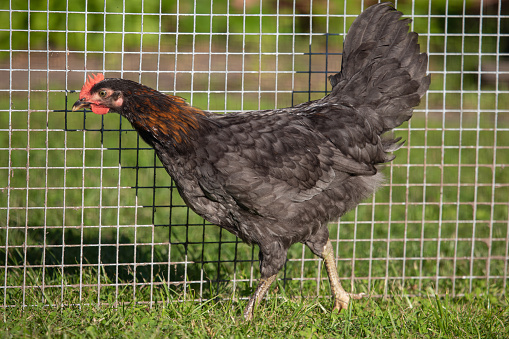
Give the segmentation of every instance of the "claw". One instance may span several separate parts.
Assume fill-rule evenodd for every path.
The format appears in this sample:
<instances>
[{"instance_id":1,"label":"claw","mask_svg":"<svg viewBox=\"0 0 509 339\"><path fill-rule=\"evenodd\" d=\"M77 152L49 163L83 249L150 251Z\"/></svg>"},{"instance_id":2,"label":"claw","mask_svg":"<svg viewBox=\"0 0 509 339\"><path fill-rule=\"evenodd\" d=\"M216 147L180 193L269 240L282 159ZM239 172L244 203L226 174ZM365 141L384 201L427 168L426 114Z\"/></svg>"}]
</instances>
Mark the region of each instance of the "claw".
<instances>
[{"instance_id":1,"label":"claw","mask_svg":"<svg viewBox=\"0 0 509 339\"><path fill-rule=\"evenodd\" d=\"M349 293L349 296L351 299L358 300L362 299L365 295L366 297L366 293L358 293L360 294Z\"/></svg>"}]
</instances>

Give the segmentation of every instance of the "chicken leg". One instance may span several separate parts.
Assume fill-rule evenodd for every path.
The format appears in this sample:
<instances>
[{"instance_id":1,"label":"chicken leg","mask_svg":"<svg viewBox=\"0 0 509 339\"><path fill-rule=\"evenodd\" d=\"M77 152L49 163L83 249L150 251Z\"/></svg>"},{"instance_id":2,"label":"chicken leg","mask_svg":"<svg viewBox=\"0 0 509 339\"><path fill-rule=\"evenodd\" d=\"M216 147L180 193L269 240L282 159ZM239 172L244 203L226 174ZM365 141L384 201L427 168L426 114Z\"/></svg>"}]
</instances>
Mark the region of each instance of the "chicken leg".
<instances>
[{"instance_id":1,"label":"chicken leg","mask_svg":"<svg viewBox=\"0 0 509 339\"><path fill-rule=\"evenodd\" d=\"M334 305L333 310L341 311L343 309L347 309L350 299L361 299L364 295L364 293L356 294L346 292L342 286L339 280L339 276L337 272L337 268L335 263L334 252L329 238L322 252L322 257L324 260L329 279L330 284L333 296L334 296Z\"/></svg>"},{"instance_id":2,"label":"chicken leg","mask_svg":"<svg viewBox=\"0 0 509 339\"><path fill-rule=\"evenodd\" d=\"M324 260L333 296L334 296L334 305L333 310L340 311L347 308L349 303L350 299L360 299L366 294L362 293L356 294L346 292L340 283L335 260L333 248L329 238L323 249L321 256ZM248 321L252 320L254 313L254 309L264 297L272 283L276 280L277 274L275 274L267 278L263 278L259 280L259 283L255 291L249 300L244 312L244 318Z\"/></svg>"},{"instance_id":3,"label":"chicken leg","mask_svg":"<svg viewBox=\"0 0 509 339\"><path fill-rule=\"evenodd\" d=\"M269 288L271 284L276 280L277 274L275 274L265 279L264 278L260 279L259 283L254 293L250 298L246 307L244 311L244 318L248 321L252 320L254 313L254 309L257 304L263 299Z\"/></svg>"}]
</instances>

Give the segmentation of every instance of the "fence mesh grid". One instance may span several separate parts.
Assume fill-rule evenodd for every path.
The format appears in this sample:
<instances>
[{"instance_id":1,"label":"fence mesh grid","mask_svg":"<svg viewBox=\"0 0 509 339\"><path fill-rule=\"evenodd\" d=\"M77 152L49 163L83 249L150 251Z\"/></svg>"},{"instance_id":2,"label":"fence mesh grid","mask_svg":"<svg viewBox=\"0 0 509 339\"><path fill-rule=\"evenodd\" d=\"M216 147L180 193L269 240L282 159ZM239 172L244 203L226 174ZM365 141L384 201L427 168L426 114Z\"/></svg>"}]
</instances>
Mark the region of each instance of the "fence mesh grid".
<instances>
[{"instance_id":1,"label":"fence mesh grid","mask_svg":"<svg viewBox=\"0 0 509 339\"><path fill-rule=\"evenodd\" d=\"M86 112L69 112L88 73L94 72L135 80L164 92L186 98L189 103L203 109L223 113L290 106L323 96L331 89L326 77L340 70L343 37L356 16L373 2L316 0L308 2L207 0L165 2L160 0L87 2L11 0L0 5L0 287L0 297L3 307L22 304L81 305L89 303L115 303L134 300L149 303L185 298L200 300L220 295L246 298L259 275L256 250L217 227L206 223L187 208L152 150L137 135L128 122L113 114L101 116ZM386 167L387 186L329 228L337 256L339 273L346 286L378 296L399 293L411 296L430 292L460 296L470 293L507 294L509 250L509 75L509 6L503 1L469 1L435 0L427 2L396 1L395 6L413 20L411 28L420 34L421 50L428 52L432 85L412 119L395 131L407 141L394 162ZM301 244L292 247L278 281L289 293L325 297L329 292L320 261Z\"/></svg>"}]
</instances>

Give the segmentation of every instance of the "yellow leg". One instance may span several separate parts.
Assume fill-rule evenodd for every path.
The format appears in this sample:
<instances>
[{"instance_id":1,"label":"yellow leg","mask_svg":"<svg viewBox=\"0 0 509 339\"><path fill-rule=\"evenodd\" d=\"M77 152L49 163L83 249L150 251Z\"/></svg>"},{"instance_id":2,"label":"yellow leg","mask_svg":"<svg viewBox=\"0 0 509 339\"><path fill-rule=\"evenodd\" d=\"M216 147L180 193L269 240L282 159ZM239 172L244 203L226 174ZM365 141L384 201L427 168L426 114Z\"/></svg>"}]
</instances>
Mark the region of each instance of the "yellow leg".
<instances>
[{"instance_id":1,"label":"yellow leg","mask_svg":"<svg viewBox=\"0 0 509 339\"><path fill-rule=\"evenodd\" d=\"M260 279L258 286L254 293L249 300L247 305L244 311L244 318L249 321L253 319L254 313L254 309L256 305L258 305L265 295L269 288L271 284L276 280L277 274L269 277L265 279Z\"/></svg>"},{"instance_id":2,"label":"yellow leg","mask_svg":"<svg viewBox=\"0 0 509 339\"><path fill-rule=\"evenodd\" d=\"M328 240L325 246L323 251L322 256L324 260L328 275L333 296L334 296L334 306L333 310L342 311L340 310L348 308L348 306L350 299L361 299L364 295L364 293L356 294L349 293L344 290L340 283L335 262L334 252L330 240Z\"/></svg>"}]
</instances>

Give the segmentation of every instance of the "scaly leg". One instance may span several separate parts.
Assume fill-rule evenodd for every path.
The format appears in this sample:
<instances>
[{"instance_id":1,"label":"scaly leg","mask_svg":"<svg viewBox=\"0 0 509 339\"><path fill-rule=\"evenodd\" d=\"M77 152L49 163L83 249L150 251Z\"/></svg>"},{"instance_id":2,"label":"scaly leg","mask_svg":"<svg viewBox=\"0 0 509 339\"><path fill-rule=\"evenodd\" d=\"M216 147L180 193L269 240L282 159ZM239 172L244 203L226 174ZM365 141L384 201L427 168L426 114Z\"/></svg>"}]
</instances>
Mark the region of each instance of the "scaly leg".
<instances>
[{"instance_id":1,"label":"scaly leg","mask_svg":"<svg viewBox=\"0 0 509 339\"><path fill-rule=\"evenodd\" d=\"M356 294L349 293L344 290L340 283L335 262L334 252L330 240L327 240L327 243L324 247L322 254L324 260L328 275L332 292L334 296L334 306L333 310L341 311L343 309L347 309L349 302L350 298L355 299L361 299L364 295L364 293Z\"/></svg>"},{"instance_id":2,"label":"scaly leg","mask_svg":"<svg viewBox=\"0 0 509 339\"><path fill-rule=\"evenodd\" d=\"M264 297L268 290L271 284L276 280L277 274L276 274L264 279L260 279L259 283L254 293L250 298L248 303L244 311L244 316L245 320L249 321L253 319L254 313L254 309Z\"/></svg>"}]
</instances>

